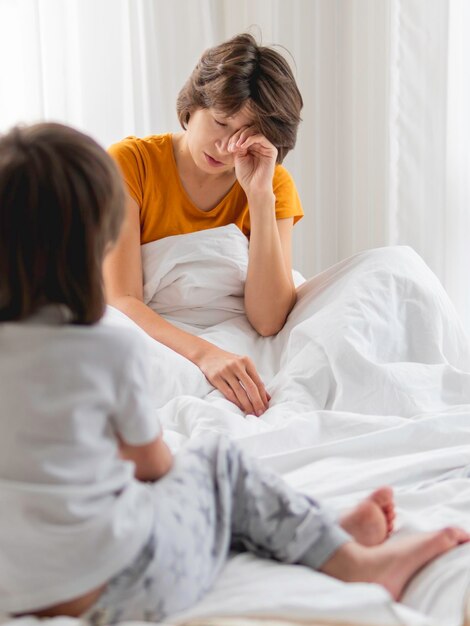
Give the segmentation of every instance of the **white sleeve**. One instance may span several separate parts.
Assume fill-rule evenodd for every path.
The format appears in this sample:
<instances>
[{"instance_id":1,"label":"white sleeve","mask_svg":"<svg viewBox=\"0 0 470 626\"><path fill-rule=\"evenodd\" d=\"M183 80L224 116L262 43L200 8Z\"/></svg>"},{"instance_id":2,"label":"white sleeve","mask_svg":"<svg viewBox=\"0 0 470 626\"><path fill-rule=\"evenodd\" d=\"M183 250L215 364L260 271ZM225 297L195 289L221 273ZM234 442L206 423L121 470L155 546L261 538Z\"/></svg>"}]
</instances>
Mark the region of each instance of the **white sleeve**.
<instances>
[{"instance_id":1,"label":"white sleeve","mask_svg":"<svg viewBox=\"0 0 470 626\"><path fill-rule=\"evenodd\" d=\"M131 445L143 445L156 439L161 432L161 426L155 410L152 406L150 388L151 383L150 376L151 369L147 351L147 345L136 333L132 333L131 339L126 346L127 350L120 367L121 373L118 391L118 404L116 413L113 417L113 423L118 433L125 442Z\"/></svg>"}]
</instances>

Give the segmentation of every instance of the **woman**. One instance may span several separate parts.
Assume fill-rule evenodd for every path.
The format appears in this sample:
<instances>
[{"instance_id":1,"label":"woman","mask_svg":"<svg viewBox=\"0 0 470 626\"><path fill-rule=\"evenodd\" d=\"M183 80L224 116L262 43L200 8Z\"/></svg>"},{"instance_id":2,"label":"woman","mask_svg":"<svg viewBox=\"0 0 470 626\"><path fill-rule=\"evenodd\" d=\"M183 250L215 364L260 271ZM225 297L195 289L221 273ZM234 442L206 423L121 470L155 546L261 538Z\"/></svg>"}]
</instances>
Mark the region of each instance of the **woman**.
<instances>
[{"instance_id":1,"label":"woman","mask_svg":"<svg viewBox=\"0 0 470 626\"><path fill-rule=\"evenodd\" d=\"M227 352L174 326L144 304L140 245L166 237L235 223L250 240L248 267L244 294L247 319L262 336L269 336L279 332L296 301L291 262L291 236L293 224L304 215L296 189L289 173L280 165L286 155L294 146L303 102L293 75L285 59L273 49L259 46L250 34L242 34L205 52L178 97L177 112L183 131L179 133L153 136L142 139L130 137L112 146L110 152L120 166L129 192L125 224L118 242L105 266L105 280L108 302L129 316L152 337L189 359L199 367L211 384L244 411L259 416L268 408L269 397L252 361L248 357Z\"/></svg>"}]
</instances>

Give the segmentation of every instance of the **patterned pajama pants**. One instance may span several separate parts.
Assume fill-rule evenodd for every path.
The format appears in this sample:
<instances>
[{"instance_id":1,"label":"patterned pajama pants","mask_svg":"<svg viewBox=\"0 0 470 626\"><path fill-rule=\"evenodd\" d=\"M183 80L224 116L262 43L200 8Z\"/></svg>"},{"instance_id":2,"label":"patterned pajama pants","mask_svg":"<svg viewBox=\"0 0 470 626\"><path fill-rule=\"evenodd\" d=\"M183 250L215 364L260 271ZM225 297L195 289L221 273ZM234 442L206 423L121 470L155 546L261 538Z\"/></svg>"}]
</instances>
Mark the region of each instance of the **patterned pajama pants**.
<instances>
[{"instance_id":1,"label":"patterned pajama pants","mask_svg":"<svg viewBox=\"0 0 470 626\"><path fill-rule=\"evenodd\" d=\"M314 500L293 490L272 472L263 468L231 441L218 435L208 435L191 442L177 454L172 470L157 482L147 484L155 500L156 515L153 531L145 546L133 562L111 580L98 600L82 617L84 621L96 626L127 620L159 621L196 603L211 587L226 561L230 549L242 549L286 563L301 563L317 569L344 543L351 539Z\"/></svg>"}]
</instances>

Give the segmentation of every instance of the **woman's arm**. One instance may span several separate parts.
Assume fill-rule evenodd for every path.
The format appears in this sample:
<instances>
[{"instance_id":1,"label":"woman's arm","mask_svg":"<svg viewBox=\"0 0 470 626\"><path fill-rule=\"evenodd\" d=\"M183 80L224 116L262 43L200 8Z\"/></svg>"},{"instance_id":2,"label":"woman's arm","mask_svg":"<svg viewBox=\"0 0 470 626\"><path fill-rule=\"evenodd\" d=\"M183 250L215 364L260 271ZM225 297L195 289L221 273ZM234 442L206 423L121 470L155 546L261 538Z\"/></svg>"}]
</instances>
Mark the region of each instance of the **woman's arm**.
<instances>
[{"instance_id":1,"label":"woman's arm","mask_svg":"<svg viewBox=\"0 0 470 626\"><path fill-rule=\"evenodd\" d=\"M266 202L262 204L263 209L250 210L251 230L249 252L249 260L245 291L245 306L248 319L255 329L263 336L274 335L282 329L289 314L296 302L296 292L292 277L291 264L291 234L293 226L293 218L289 218L275 221L274 201Z\"/></svg>"},{"instance_id":2,"label":"woman's arm","mask_svg":"<svg viewBox=\"0 0 470 626\"><path fill-rule=\"evenodd\" d=\"M119 452L121 457L125 460L133 461L135 465L135 476L138 480L145 481L156 481L170 471L173 463L173 457L172 453L160 434L157 438L150 443L138 446L128 444L119 438Z\"/></svg>"},{"instance_id":3,"label":"woman's arm","mask_svg":"<svg viewBox=\"0 0 470 626\"><path fill-rule=\"evenodd\" d=\"M199 367L211 384L222 392L225 397L236 404L243 412L260 415L269 407L267 393L252 361L247 357L223 351L213 344L179 329L150 309L143 301L143 274L140 245L140 229L139 208L135 200L129 197L125 218L118 241L107 256L104 265L104 279L108 303L122 311L152 337L193 362Z\"/></svg>"},{"instance_id":4,"label":"woman's arm","mask_svg":"<svg viewBox=\"0 0 470 626\"><path fill-rule=\"evenodd\" d=\"M248 319L255 329L263 336L273 335L281 330L296 301L296 292L292 276L291 241L293 218L276 220L275 209L275 196L273 190L273 179L277 153L277 149L262 135L256 133L251 127L239 130L229 141L229 150L234 153L236 175L247 196L251 225L248 269L245 290L245 306Z\"/></svg>"}]
</instances>

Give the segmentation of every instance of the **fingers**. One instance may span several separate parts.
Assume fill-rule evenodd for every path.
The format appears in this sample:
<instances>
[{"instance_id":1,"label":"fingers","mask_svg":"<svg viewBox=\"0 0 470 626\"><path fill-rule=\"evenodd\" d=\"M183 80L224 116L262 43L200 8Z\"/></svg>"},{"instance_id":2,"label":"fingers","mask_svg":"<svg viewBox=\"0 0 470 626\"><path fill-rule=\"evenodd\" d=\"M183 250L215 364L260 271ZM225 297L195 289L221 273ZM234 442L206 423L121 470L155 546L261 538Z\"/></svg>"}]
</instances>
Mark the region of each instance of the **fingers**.
<instances>
[{"instance_id":1,"label":"fingers","mask_svg":"<svg viewBox=\"0 0 470 626\"><path fill-rule=\"evenodd\" d=\"M277 156L277 150L273 144L263 135L257 131L255 127L252 126L248 127L244 127L232 135L228 142L228 152L237 153L241 155L245 155L249 148L258 152L264 156Z\"/></svg>"},{"instance_id":2,"label":"fingers","mask_svg":"<svg viewBox=\"0 0 470 626\"><path fill-rule=\"evenodd\" d=\"M245 356L241 358L238 364L238 370L235 374L242 391L237 394L239 401L241 395L244 401L243 391L249 403L249 411L260 417L269 406L269 402L264 384L261 379L253 363L250 358Z\"/></svg>"},{"instance_id":3,"label":"fingers","mask_svg":"<svg viewBox=\"0 0 470 626\"><path fill-rule=\"evenodd\" d=\"M277 152L276 148L261 134L255 134L247 137L242 141L239 140L236 145L237 150L241 152L247 152L250 148L254 149L264 155L270 155Z\"/></svg>"},{"instance_id":4,"label":"fingers","mask_svg":"<svg viewBox=\"0 0 470 626\"><path fill-rule=\"evenodd\" d=\"M225 380L221 379L213 384L226 398L237 406L241 411L246 412L243 406L238 399L234 391L230 385L229 385Z\"/></svg>"},{"instance_id":5,"label":"fingers","mask_svg":"<svg viewBox=\"0 0 470 626\"><path fill-rule=\"evenodd\" d=\"M266 391L264 384L258 374L252 362L246 357L242 357L239 363L219 377L213 384L224 394L227 399L233 402L245 413L261 416L269 406L269 401L270 397Z\"/></svg>"},{"instance_id":6,"label":"fingers","mask_svg":"<svg viewBox=\"0 0 470 626\"><path fill-rule=\"evenodd\" d=\"M198 360L198 365L210 383L215 387L229 400L247 414L262 415L268 407L270 398L258 373L254 364L249 357L226 352L213 346Z\"/></svg>"},{"instance_id":7,"label":"fingers","mask_svg":"<svg viewBox=\"0 0 470 626\"><path fill-rule=\"evenodd\" d=\"M253 127L249 126L245 126L237 131L229 138L228 143L228 150L233 151L237 148L239 143L240 144L247 139L246 138L252 134L256 134L257 131Z\"/></svg>"},{"instance_id":8,"label":"fingers","mask_svg":"<svg viewBox=\"0 0 470 626\"><path fill-rule=\"evenodd\" d=\"M259 404L252 400L250 395L246 388L244 383L240 379L233 378L228 382L236 397L238 402L242 409L246 414L255 414L259 417L264 411L264 407L262 410L259 405ZM258 407L255 405L258 404Z\"/></svg>"},{"instance_id":9,"label":"fingers","mask_svg":"<svg viewBox=\"0 0 470 626\"><path fill-rule=\"evenodd\" d=\"M267 392L263 383L256 370L254 365L249 358L246 362L246 372L252 382L255 386L255 388L258 393L263 404L264 411L268 408L269 404L270 396Z\"/></svg>"},{"instance_id":10,"label":"fingers","mask_svg":"<svg viewBox=\"0 0 470 626\"><path fill-rule=\"evenodd\" d=\"M244 385L239 379L234 378L229 381L221 379L217 384L217 388L223 393L226 398L232 402L242 411L247 414L255 414L259 417L264 411L264 409L256 408L246 390Z\"/></svg>"},{"instance_id":11,"label":"fingers","mask_svg":"<svg viewBox=\"0 0 470 626\"><path fill-rule=\"evenodd\" d=\"M254 414L260 417L267 408L267 403L263 402L261 392L249 376L245 373L244 380L235 378L230 381L230 385L234 392L245 413L250 414Z\"/></svg>"}]
</instances>

